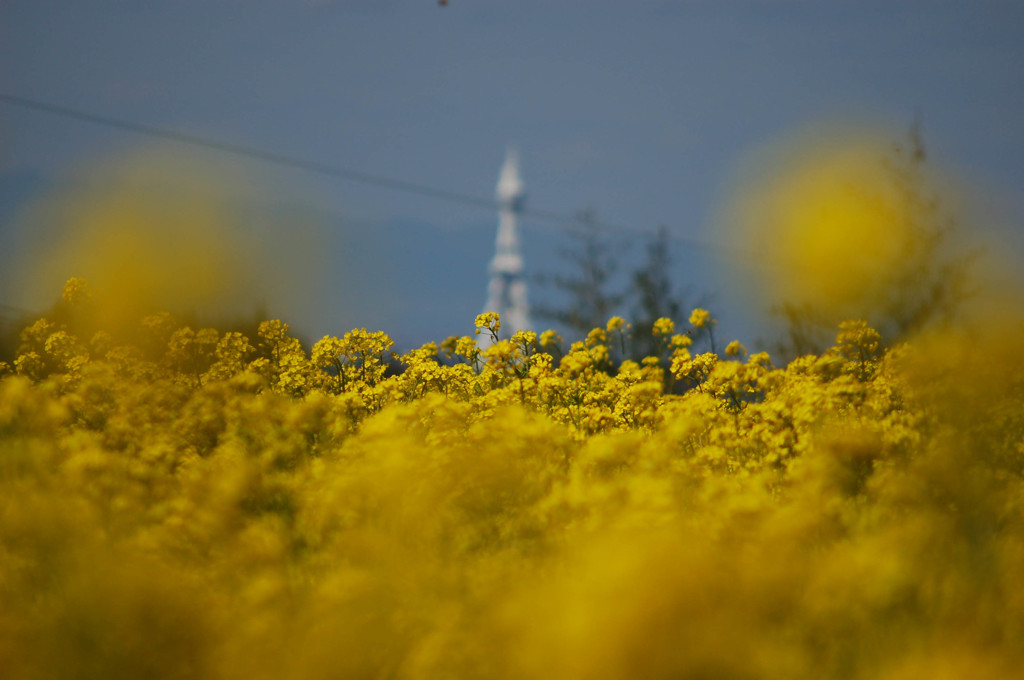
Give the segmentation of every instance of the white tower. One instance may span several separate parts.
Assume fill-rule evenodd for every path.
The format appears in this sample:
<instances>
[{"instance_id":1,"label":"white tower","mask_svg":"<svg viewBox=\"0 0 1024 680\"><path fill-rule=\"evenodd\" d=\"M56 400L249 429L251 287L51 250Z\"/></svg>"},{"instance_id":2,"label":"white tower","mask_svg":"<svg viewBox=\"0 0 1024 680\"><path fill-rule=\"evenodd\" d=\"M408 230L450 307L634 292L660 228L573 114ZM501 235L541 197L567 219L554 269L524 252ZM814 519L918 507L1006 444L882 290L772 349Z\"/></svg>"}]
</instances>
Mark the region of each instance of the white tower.
<instances>
[{"instance_id":1,"label":"white tower","mask_svg":"<svg viewBox=\"0 0 1024 680\"><path fill-rule=\"evenodd\" d=\"M509 145L496 188L496 197L499 207L499 224L496 239L496 251L489 267L490 282L485 312L499 312L501 319L501 337L510 337L515 331L530 329L526 282L523 275L523 260L520 250L517 223L517 217L522 211L525 200L524 185L519 176L517 149ZM489 340L481 334L478 338L485 347Z\"/></svg>"}]
</instances>

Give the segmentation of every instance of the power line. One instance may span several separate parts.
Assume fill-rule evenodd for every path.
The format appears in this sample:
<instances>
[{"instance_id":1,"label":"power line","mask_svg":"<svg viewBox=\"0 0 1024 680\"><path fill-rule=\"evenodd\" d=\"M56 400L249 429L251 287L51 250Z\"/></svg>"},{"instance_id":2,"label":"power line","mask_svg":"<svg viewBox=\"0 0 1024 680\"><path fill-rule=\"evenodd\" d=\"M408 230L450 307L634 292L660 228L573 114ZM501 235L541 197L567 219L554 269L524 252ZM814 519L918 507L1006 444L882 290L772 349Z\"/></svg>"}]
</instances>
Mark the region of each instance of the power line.
<instances>
[{"instance_id":1,"label":"power line","mask_svg":"<svg viewBox=\"0 0 1024 680\"><path fill-rule=\"evenodd\" d=\"M389 177L313 161L254 147L178 132L173 130L97 114L79 109L0 92L0 102L13 106L197 147L249 158L269 163L331 177L481 208L496 209L499 205L495 200ZM522 211L524 217L555 223L571 228L594 227L600 229L638 234L649 232L596 220L592 214L583 213L575 217L544 210L527 208ZM695 247L713 251L724 251L721 247L670 232L670 238Z\"/></svg>"},{"instance_id":2,"label":"power line","mask_svg":"<svg viewBox=\"0 0 1024 680\"><path fill-rule=\"evenodd\" d=\"M167 140L189 145L247 157L270 163L353 181L475 206L492 208L496 205L495 201L400 180L302 159L253 147L214 140L158 127L95 114L77 109L1 93L0 100L11 105Z\"/></svg>"}]
</instances>

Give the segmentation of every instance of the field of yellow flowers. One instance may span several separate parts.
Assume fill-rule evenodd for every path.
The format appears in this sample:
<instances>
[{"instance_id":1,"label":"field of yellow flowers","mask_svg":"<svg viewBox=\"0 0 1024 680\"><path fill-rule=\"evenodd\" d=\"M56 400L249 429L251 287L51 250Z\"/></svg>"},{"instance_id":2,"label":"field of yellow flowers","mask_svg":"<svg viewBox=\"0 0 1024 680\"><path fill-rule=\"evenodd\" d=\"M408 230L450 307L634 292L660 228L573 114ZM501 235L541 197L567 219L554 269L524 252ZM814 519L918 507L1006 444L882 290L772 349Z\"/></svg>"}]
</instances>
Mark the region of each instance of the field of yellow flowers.
<instances>
[{"instance_id":1,"label":"field of yellow flowers","mask_svg":"<svg viewBox=\"0 0 1024 680\"><path fill-rule=\"evenodd\" d=\"M280 320L261 323L256 336L184 326L165 313L114 333L96 326L88 284L73 278L63 290L68 322L37 321L23 332L20 356L0 373L0 678L50 678L717 678L1006 679L1024 669L1024 376L1019 325L945 331L883 351L878 334L862 322L842 323L832 349L781 366L732 342L723 355L696 353L690 338L714 321L696 309L686 330L660 320L661 356L618 362L628 328L617 317L562 353L553 334L523 333L489 344L469 335L412 350L394 360L388 335L360 330L321 339L308 352ZM500 319L488 313L475 320L484 337L497 334Z\"/></svg>"}]
</instances>

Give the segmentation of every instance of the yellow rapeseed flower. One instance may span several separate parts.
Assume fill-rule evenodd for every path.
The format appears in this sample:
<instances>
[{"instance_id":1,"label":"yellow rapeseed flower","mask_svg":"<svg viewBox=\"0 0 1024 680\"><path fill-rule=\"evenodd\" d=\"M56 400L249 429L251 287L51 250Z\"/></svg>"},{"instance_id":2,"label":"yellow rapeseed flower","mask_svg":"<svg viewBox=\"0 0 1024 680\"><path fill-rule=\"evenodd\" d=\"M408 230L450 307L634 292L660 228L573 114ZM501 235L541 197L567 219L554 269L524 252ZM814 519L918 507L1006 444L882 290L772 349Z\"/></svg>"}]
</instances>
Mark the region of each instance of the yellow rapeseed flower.
<instances>
[{"instance_id":1,"label":"yellow rapeseed flower","mask_svg":"<svg viewBox=\"0 0 1024 680\"><path fill-rule=\"evenodd\" d=\"M667 317L663 317L656 320L653 325L653 333L657 336L667 336L674 333L675 327L673 320Z\"/></svg>"},{"instance_id":2,"label":"yellow rapeseed flower","mask_svg":"<svg viewBox=\"0 0 1024 680\"><path fill-rule=\"evenodd\" d=\"M92 292L91 288L86 280L78 277L71 277L65 284L62 291L62 299L69 304L76 306L88 303L92 300Z\"/></svg>"},{"instance_id":3,"label":"yellow rapeseed flower","mask_svg":"<svg viewBox=\"0 0 1024 680\"><path fill-rule=\"evenodd\" d=\"M747 351L744 345L737 340L733 340L725 347L725 354L728 356L738 356L746 353Z\"/></svg>"},{"instance_id":4,"label":"yellow rapeseed flower","mask_svg":"<svg viewBox=\"0 0 1024 680\"><path fill-rule=\"evenodd\" d=\"M700 308L695 308L692 312L689 318L689 322L694 328L701 329L708 325L711 321L710 313L706 309Z\"/></svg>"}]
</instances>

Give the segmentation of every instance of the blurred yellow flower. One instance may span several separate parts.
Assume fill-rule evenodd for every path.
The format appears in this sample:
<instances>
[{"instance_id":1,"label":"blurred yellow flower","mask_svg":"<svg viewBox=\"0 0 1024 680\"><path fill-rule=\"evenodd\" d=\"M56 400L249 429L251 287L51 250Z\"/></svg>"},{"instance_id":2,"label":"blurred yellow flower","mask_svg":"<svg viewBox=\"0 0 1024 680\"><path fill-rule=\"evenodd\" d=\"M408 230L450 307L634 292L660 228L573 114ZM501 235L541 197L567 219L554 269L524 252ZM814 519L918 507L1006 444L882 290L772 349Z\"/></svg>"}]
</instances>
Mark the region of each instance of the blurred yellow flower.
<instances>
[{"instance_id":1,"label":"blurred yellow flower","mask_svg":"<svg viewBox=\"0 0 1024 680\"><path fill-rule=\"evenodd\" d=\"M879 133L836 129L796 136L777 145L761 156L760 163L740 184L726 210L726 221L740 250L750 253L751 260L743 266L757 273L756 292L762 295L761 303L785 302L797 307L808 306L831 315L865 314L873 305L883 304L886 295L914 263L909 256L918 240L926 237L915 219L911 196L901 189L887 165L891 144Z\"/></svg>"},{"instance_id":2,"label":"blurred yellow flower","mask_svg":"<svg viewBox=\"0 0 1024 680\"><path fill-rule=\"evenodd\" d=\"M1012 625L1024 612L1019 583L1024 563L1024 364L1018 344L1024 321L942 334L890 349L864 320L843 321L831 348L776 368L767 353L750 354L735 340L724 353L690 354L688 337L661 323L664 355L612 363L614 332L598 327L558 361L544 350L556 335L520 331L481 350L472 335L427 343L396 358L388 334L359 327L306 348L280 319L261 322L254 333L189 327L168 313L138 321L132 345L103 330L84 343L71 322L38 319L22 331L13 370L0 364L0 657L5 678L184 677L614 678L723 677L821 678L1014 677L1024 658ZM709 329L715 321L702 314L690 323ZM482 328L495 328L497 316L481 315Z\"/></svg>"},{"instance_id":3,"label":"blurred yellow flower","mask_svg":"<svg viewBox=\"0 0 1024 680\"><path fill-rule=\"evenodd\" d=\"M747 351L744 345L737 340L733 340L726 346L725 350L726 356L738 356L746 353Z\"/></svg>"},{"instance_id":4,"label":"blurred yellow flower","mask_svg":"<svg viewBox=\"0 0 1024 680\"><path fill-rule=\"evenodd\" d=\"M74 277L69 279L65 284L62 293L62 299L69 304L76 306L88 303L92 300L92 292L87 280L80 278Z\"/></svg>"},{"instance_id":5,"label":"blurred yellow flower","mask_svg":"<svg viewBox=\"0 0 1024 680\"><path fill-rule=\"evenodd\" d=\"M653 333L657 336L666 336L674 333L675 327L674 323L671 318L663 317L656 320L653 325Z\"/></svg>"},{"instance_id":6,"label":"blurred yellow flower","mask_svg":"<svg viewBox=\"0 0 1024 680\"><path fill-rule=\"evenodd\" d=\"M710 314L707 310L700 308L695 308L692 312L689 318L689 322L693 327L698 329L703 328L709 324L711 320Z\"/></svg>"}]
</instances>

